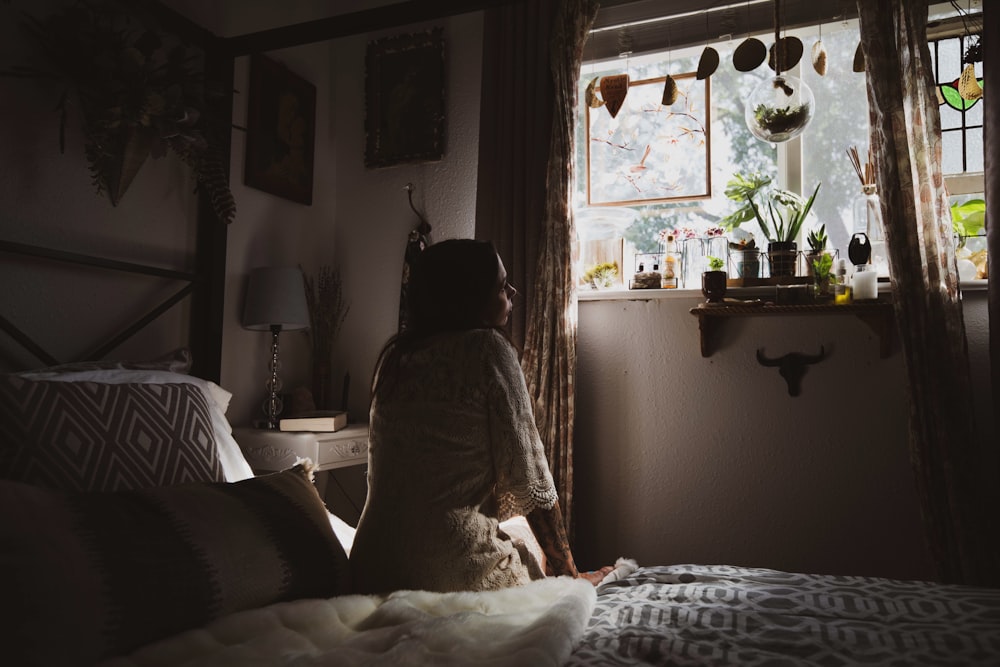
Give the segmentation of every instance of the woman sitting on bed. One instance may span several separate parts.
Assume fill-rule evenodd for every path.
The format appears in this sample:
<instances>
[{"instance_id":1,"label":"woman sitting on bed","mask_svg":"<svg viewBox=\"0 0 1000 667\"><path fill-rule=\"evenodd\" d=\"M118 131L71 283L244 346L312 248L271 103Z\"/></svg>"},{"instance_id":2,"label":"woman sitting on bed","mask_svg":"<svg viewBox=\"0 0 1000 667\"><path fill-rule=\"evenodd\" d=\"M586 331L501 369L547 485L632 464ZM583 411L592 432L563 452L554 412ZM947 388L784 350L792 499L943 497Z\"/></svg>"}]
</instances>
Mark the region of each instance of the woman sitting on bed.
<instances>
[{"instance_id":1,"label":"woman sitting on bed","mask_svg":"<svg viewBox=\"0 0 1000 667\"><path fill-rule=\"evenodd\" d=\"M536 560L498 526L498 522L524 514L544 554L548 574L584 577L596 585L611 568L587 573L578 572L567 540L557 496L533 416L530 399L515 350L504 331L516 290L506 281L506 270L492 243L457 238L429 246L415 261L409 280L408 326L382 349L373 378L370 419L369 490L350 555L357 593L381 593L402 589L438 591L487 590L519 585L544 576Z\"/></svg>"}]
</instances>

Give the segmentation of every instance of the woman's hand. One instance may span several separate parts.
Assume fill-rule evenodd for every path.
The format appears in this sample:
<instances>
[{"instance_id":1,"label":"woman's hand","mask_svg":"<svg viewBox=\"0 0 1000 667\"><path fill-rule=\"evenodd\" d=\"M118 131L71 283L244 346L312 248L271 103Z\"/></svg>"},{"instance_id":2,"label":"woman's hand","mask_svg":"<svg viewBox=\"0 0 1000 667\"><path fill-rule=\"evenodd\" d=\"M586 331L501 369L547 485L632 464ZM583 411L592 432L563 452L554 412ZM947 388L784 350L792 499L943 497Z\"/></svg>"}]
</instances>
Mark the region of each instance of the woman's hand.
<instances>
[{"instance_id":1,"label":"woman's hand","mask_svg":"<svg viewBox=\"0 0 1000 667\"><path fill-rule=\"evenodd\" d=\"M614 570L614 566L609 565L603 567L599 570L586 572L580 572L578 576L588 581L594 586L598 586L607 575Z\"/></svg>"}]
</instances>

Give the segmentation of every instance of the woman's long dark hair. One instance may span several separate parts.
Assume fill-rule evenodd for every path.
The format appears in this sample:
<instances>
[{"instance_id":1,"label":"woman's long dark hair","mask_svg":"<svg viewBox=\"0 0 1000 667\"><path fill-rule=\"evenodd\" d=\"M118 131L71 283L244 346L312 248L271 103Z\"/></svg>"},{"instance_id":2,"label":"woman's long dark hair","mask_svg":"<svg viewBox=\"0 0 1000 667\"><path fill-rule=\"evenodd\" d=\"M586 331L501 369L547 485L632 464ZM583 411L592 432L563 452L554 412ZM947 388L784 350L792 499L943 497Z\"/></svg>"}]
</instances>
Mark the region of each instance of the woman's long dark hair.
<instances>
[{"instance_id":1,"label":"woman's long dark hair","mask_svg":"<svg viewBox=\"0 0 1000 667\"><path fill-rule=\"evenodd\" d=\"M371 389L372 397L387 378L395 378L401 357L426 338L440 333L494 327L485 321L484 314L495 293L500 287L497 283L499 268L498 254L493 242L468 239L449 239L429 246L419 255L411 268L409 276L406 310L406 327L390 339L383 348L377 360Z\"/></svg>"}]
</instances>

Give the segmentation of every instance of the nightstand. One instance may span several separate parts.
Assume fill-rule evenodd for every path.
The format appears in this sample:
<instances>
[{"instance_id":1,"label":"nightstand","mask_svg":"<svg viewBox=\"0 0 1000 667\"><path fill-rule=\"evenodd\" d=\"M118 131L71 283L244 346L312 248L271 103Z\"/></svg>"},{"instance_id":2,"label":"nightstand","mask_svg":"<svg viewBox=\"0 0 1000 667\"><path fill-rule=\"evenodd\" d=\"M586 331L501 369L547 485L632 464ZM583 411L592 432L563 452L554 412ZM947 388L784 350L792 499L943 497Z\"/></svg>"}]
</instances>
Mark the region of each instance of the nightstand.
<instances>
[{"instance_id":1,"label":"nightstand","mask_svg":"<svg viewBox=\"0 0 1000 667\"><path fill-rule=\"evenodd\" d=\"M293 432L248 428L234 428L233 435L254 472L264 473L283 470L293 466L298 458L308 458L316 464L318 472L368 463L368 424L350 424L346 427L336 432Z\"/></svg>"}]
</instances>

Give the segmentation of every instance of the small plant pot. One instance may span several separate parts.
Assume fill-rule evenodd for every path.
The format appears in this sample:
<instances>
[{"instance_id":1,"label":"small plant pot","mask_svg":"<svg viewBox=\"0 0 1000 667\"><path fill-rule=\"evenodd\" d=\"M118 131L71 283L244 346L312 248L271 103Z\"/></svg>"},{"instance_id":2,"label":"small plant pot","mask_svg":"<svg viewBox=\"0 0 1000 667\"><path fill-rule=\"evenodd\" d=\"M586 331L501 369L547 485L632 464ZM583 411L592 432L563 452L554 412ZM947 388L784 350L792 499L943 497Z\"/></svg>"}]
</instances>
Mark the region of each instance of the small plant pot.
<instances>
[{"instance_id":1,"label":"small plant pot","mask_svg":"<svg viewBox=\"0 0 1000 667\"><path fill-rule=\"evenodd\" d=\"M772 242L768 244L768 249L767 253L770 264L770 275L773 277L794 277L796 272L797 246L796 242Z\"/></svg>"},{"instance_id":2,"label":"small plant pot","mask_svg":"<svg viewBox=\"0 0 1000 667\"><path fill-rule=\"evenodd\" d=\"M718 303L722 301L726 293L727 283L727 273L724 271L707 271L702 273L702 292L709 303Z\"/></svg>"}]
</instances>

